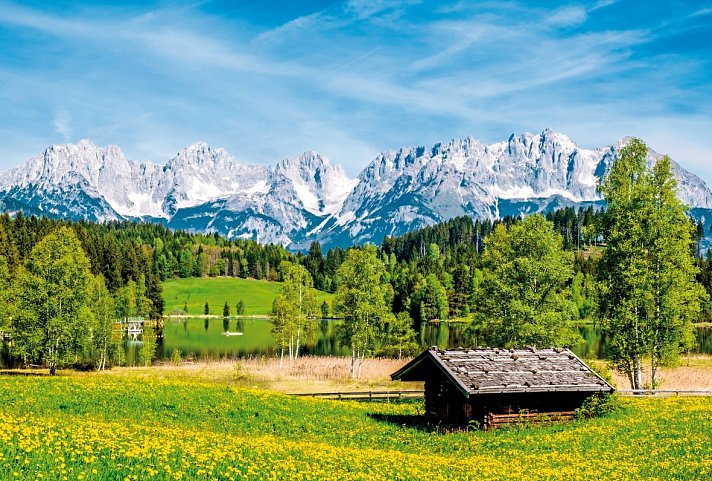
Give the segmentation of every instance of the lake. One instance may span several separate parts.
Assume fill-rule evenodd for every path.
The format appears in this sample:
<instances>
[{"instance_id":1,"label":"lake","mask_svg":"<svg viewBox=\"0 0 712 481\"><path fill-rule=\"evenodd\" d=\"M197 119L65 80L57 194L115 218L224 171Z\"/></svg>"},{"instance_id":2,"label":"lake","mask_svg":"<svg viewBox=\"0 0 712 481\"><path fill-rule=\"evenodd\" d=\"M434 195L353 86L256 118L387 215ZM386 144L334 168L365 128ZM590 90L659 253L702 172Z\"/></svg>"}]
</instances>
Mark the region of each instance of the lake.
<instances>
[{"instance_id":1,"label":"lake","mask_svg":"<svg viewBox=\"0 0 712 481\"><path fill-rule=\"evenodd\" d=\"M174 349L179 349L184 357L190 355L198 359L213 359L230 357L269 356L276 354L275 343L270 331L272 325L268 319L260 318L231 319L226 322L221 319L195 319L166 320L163 331L163 338L158 340L157 353L159 358L169 359ZM339 343L336 334L337 320L322 320L313 339L307 340L300 354L323 355L350 355L350 350ZM436 345L440 347L454 348L461 346L461 324L438 323L425 325L419 332L419 341L423 347ZM598 326L581 324L578 328L584 340L583 344L571 348L578 356L589 358L603 358L606 347L606 338ZM694 352L712 354L712 327L697 328L697 347ZM127 347L127 359L134 360L142 343L129 343ZM225 331L242 333L242 335L224 336Z\"/></svg>"}]
</instances>

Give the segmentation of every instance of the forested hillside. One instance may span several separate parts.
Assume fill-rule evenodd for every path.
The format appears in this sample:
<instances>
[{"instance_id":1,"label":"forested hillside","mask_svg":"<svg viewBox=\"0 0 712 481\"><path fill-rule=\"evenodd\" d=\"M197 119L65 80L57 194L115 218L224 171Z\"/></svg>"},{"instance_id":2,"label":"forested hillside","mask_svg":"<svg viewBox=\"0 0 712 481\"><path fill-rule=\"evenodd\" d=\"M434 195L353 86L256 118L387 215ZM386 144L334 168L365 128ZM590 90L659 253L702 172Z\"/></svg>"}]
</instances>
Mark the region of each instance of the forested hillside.
<instances>
[{"instance_id":1,"label":"forested hillside","mask_svg":"<svg viewBox=\"0 0 712 481\"><path fill-rule=\"evenodd\" d=\"M280 280L279 264L284 260L303 264L312 276L317 289L335 293L337 285L336 271L345 259L347 249L336 248L323 252L318 243L313 243L308 252L294 254L277 245L262 245L250 240L229 240L216 234L207 236L172 230L157 224L128 222L90 223L24 216L19 212L15 217L0 215L0 256L6 256L10 273L24 262L34 245L46 235L61 226L69 226L75 231L90 261L93 275L102 274L110 292L115 293L140 283L151 303L150 318L160 317L163 311L160 281L180 277L224 276L270 280ZM398 237L387 237L378 248L379 257L386 265L393 290L393 312L408 311L415 321L467 316L472 310L478 284L481 280L481 256L485 247L484 240L498 224L509 226L522 220L511 216L495 221L482 221L463 216ZM549 213L546 217L561 236L564 249L574 253L575 276L571 282L582 319L592 312L591 286L589 281L596 272L598 246L605 243L603 232L603 210L589 207L585 209L566 208ZM695 253L700 267L699 281L712 293L712 261L697 248ZM697 225L698 240L703 237L702 226Z\"/></svg>"},{"instance_id":2,"label":"forested hillside","mask_svg":"<svg viewBox=\"0 0 712 481\"><path fill-rule=\"evenodd\" d=\"M225 275L237 277L276 280L279 262L295 257L280 246L270 245L264 246L248 240L227 240L219 236L192 235L181 231L175 232L156 224L124 222L113 222L102 224L49 219L44 217L26 217L19 213L13 218L5 214L0 217L0 255L6 258L11 277L26 260L37 243L48 234L63 226L73 229L89 259L92 275L102 274L109 292L115 293L132 286L143 289L151 302L150 312L146 312L146 317L159 318L163 310L160 281L175 277L195 277Z\"/></svg>"}]
</instances>

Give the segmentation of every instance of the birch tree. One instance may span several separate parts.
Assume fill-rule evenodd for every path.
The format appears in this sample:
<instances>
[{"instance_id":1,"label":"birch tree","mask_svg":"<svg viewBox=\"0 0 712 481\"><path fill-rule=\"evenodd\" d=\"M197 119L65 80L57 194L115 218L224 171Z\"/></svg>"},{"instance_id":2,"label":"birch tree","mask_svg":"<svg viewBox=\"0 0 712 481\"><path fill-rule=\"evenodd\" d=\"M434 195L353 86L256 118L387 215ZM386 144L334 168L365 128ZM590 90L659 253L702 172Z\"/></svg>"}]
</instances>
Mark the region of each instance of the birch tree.
<instances>
[{"instance_id":1,"label":"birch tree","mask_svg":"<svg viewBox=\"0 0 712 481\"><path fill-rule=\"evenodd\" d=\"M604 218L604 232L607 245L601 260L599 273L602 283L601 311L604 328L610 339L608 356L617 368L627 375L633 389L642 389L643 360L650 357L652 388L658 387L657 370L659 365L677 358L681 350L686 349L694 341L691 322L700 313L700 303L706 294L695 280L696 269L693 258L694 246L694 226L688 219L684 205L677 199L677 183L672 175L670 159L666 156L656 162L652 169L647 168L647 146L638 139L634 139L620 150L620 158L614 165L602 188L609 207Z\"/></svg>"},{"instance_id":2,"label":"birch tree","mask_svg":"<svg viewBox=\"0 0 712 481\"><path fill-rule=\"evenodd\" d=\"M92 326L92 343L95 351L98 355L97 366L97 370L102 371L105 369L107 362L111 357L115 357L116 351L122 347L116 336L114 325L117 320L116 307L113 299L106 286L102 275L98 275L92 283L90 301L93 321Z\"/></svg>"},{"instance_id":3,"label":"birch tree","mask_svg":"<svg viewBox=\"0 0 712 481\"><path fill-rule=\"evenodd\" d=\"M273 301L271 316L271 333L276 342L276 346L279 352L279 369L283 369L283 361L285 352L289 346L289 334L287 325L292 315L292 310L291 305L287 299L283 296L278 295Z\"/></svg>"},{"instance_id":4,"label":"birch tree","mask_svg":"<svg viewBox=\"0 0 712 481\"><path fill-rule=\"evenodd\" d=\"M339 329L342 342L352 348L351 378L360 377L365 357L372 352L377 337L382 336L385 324L392 318L388 300L393 297L389 285L385 284L386 268L377 257L375 246L367 246L360 249L350 249L346 259L337 272L338 286L335 295L335 311L344 319Z\"/></svg>"},{"instance_id":5,"label":"birch tree","mask_svg":"<svg viewBox=\"0 0 712 481\"><path fill-rule=\"evenodd\" d=\"M648 310L651 318L651 346L650 350L651 368L651 386L654 390L659 384L657 373L659 365L674 362L681 352L693 346L695 341L693 321L698 318L701 312L701 302L706 296L705 290L696 280L698 269L694 261L693 251L696 246L696 225L686 216L686 209L677 196L677 181L672 175L670 158L665 156L654 164L651 174L651 211L648 217L650 254L652 271L652 294L649 298Z\"/></svg>"},{"instance_id":6,"label":"birch tree","mask_svg":"<svg viewBox=\"0 0 712 481\"><path fill-rule=\"evenodd\" d=\"M34 246L27 259L25 268L18 276L19 309L12 322L13 348L17 354L27 362L43 362L48 366L51 374L55 375L57 367L76 361L82 356L89 343L91 313L87 305L90 286L92 279L89 261L74 231L68 227L62 227L48 235Z\"/></svg>"},{"instance_id":7,"label":"birch tree","mask_svg":"<svg viewBox=\"0 0 712 481\"><path fill-rule=\"evenodd\" d=\"M280 370L285 351L288 351L290 363L294 362L298 359L300 350L306 339L313 337L320 312L312 278L308 271L303 266L284 261L281 266L283 282L273 304L273 327L272 331L280 350Z\"/></svg>"},{"instance_id":8,"label":"birch tree","mask_svg":"<svg viewBox=\"0 0 712 481\"><path fill-rule=\"evenodd\" d=\"M396 357L401 360L403 356L415 355L419 348L416 338L416 332L413 328L413 321L408 312L404 311L392 316L388 324L387 329L386 343L383 349L380 351L381 355L385 354L387 356Z\"/></svg>"}]
</instances>

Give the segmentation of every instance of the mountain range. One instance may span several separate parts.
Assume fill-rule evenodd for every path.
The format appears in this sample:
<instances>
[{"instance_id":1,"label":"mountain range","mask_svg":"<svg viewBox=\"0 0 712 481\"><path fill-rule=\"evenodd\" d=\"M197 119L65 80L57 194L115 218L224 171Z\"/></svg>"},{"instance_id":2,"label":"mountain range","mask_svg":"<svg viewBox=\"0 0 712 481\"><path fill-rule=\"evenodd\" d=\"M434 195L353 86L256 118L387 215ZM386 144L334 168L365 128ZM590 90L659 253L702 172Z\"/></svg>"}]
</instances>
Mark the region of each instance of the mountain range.
<instances>
[{"instance_id":1,"label":"mountain range","mask_svg":"<svg viewBox=\"0 0 712 481\"><path fill-rule=\"evenodd\" d=\"M41 154L0 175L0 208L5 211L97 221L134 220L161 222L171 228L253 239L263 243L278 243L297 250L316 240L326 247L381 241L386 235L397 235L461 215L487 219L547 211L567 206L604 205L597 186L618 157L619 150L629 139L595 149L582 149L566 135L546 130L538 135L526 133L489 145L471 137L427 147L406 147L381 153L354 179L322 155L309 151L270 167L239 162L223 149L214 149L200 142L183 149L164 165L129 160L117 146L99 147L85 139L76 144L51 145ZM674 174L679 183L679 196L691 209L694 218L704 221L712 218L712 192L700 178L673 162ZM648 159L651 164L661 155L649 149Z\"/></svg>"}]
</instances>

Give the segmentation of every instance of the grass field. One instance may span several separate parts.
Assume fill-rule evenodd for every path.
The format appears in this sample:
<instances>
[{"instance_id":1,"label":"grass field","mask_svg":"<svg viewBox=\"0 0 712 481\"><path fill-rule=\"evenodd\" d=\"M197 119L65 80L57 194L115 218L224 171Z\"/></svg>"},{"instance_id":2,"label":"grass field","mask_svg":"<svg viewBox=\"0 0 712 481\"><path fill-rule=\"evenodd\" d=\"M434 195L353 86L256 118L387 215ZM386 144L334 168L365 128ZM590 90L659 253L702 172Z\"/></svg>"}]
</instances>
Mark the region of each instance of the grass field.
<instances>
[{"instance_id":1,"label":"grass field","mask_svg":"<svg viewBox=\"0 0 712 481\"><path fill-rule=\"evenodd\" d=\"M226 301L230 307L231 314L235 315L235 307L240 300L244 301L246 315L266 315L272 310L272 302L278 292L281 283L247 279L224 277L214 278L196 278L174 279L166 281L162 284L165 303L164 313L169 314L174 310L182 310L187 303L188 315L203 315L205 303L208 302L211 314L222 315L223 307ZM318 292L319 302L326 300L330 303L333 295L325 292Z\"/></svg>"},{"instance_id":2,"label":"grass field","mask_svg":"<svg viewBox=\"0 0 712 481\"><path fill-rule=\"evenodd\" d=\"M26 480L47 479L57 480L306 479L417 480L421 479L632 480L702 480L712 476L712 431L709 420L712 407L711 398L624 399L624 409L606 418L550 426L505 429L494 432L463 432L437 433L410 423L422 411L419 403L352 402L297 398L276 393L213 382L188 381L158 369L153 375L135 377L93 373L65 375L53 378L41 376L0 376L0 479Z\"/></svg>"}]
</instances>

